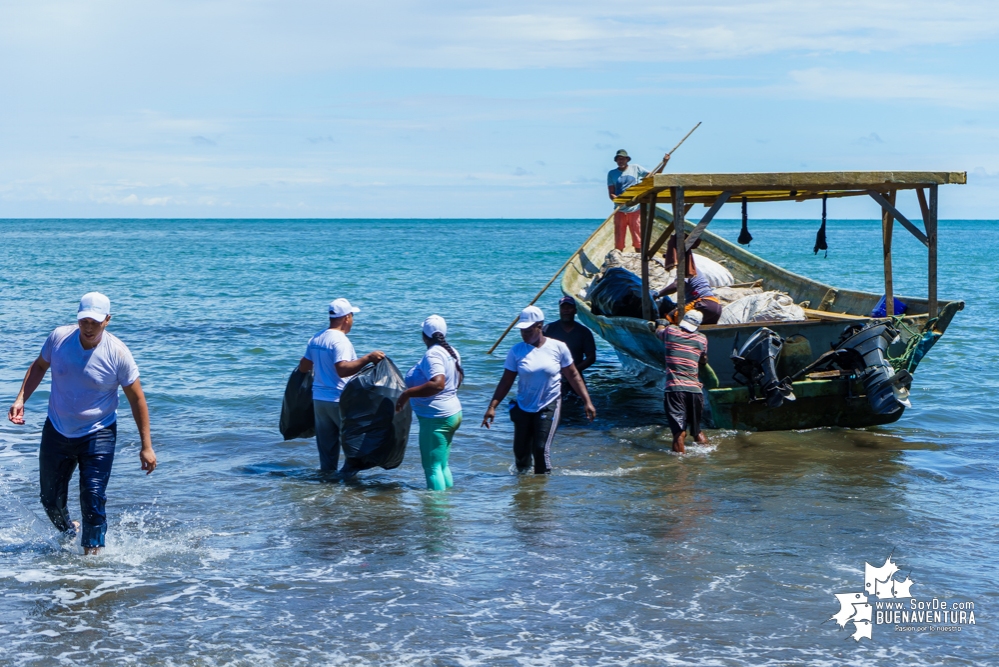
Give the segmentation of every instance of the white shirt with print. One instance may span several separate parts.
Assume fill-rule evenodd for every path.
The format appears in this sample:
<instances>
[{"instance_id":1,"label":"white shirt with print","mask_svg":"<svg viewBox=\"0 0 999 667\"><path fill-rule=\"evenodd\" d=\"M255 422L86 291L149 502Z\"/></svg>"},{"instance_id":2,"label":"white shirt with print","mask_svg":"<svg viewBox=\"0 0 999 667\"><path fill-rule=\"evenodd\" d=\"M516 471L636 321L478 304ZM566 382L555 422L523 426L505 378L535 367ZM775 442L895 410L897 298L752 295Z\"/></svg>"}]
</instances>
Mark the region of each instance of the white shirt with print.
<instances>
[{"instance_id":1,"label":"white shirt with print","mask_svg":"<svg viewBox=\"0 0 999 667\"><path fill-rule=\"evenodd\" d=\"M573 361L570 350L563 342L547 337L545 343L539 348L524 342L514 345L508 353L504 366L506 370L516 372L518 376L517 395L516 402L520 409L526 412L537 412L561 396L561 370L571 365Z\"/></svg>"}]
</instances>

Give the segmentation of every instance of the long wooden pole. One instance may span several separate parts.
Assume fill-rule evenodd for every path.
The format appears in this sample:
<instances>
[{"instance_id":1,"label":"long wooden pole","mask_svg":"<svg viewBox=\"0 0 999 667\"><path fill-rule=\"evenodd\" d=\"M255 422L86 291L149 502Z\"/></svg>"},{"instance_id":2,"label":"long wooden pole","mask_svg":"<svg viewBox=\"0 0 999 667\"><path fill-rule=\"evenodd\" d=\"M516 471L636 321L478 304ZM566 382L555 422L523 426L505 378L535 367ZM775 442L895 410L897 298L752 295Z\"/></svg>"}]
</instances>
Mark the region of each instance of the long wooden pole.
<instances>
[{"instance_id":1,"label":"long wooden pole","mask_svg":"<svg viewBox=\"0 0 999 667\"><path fill-rule=\"evenodd\" d=\"M622 205L617 205L611 214L584 242L566 261L531 301L528 305L533 305L554 282L561 273L597 234L603 226L607 224L622 207ZM650 174L657 174L666 166L673 152L685 142L702 123L698 122L678 143L663 159ZM486 353L491 355L508 334L519 319L519 314L510 324L499 338ZM646 249L642 247L643 254ZM652 216L654 220L654 208Z\"/></svg>"},{"instance_id":2,"label":"long wooden pole","mask_svg":"<svg viewBox=\"0 0 999 667\"><path fill-rule=\"evenodd\" d=\"M885 292L886 315L891 318L894 314L894 303L892 261L892 236L894 219L892 213L887 209L882 209L883 256ZM888 194L888 201L894 206L896 199L896 190L891 190Z\"/></svg>"},{"instance_id":3,"label":"long wooden pole","mask_svg":"<svg viewBox=\"0 0 999 667\"><path fill-rule=\"evenodd\" d=\"M651 312L651 301L649 293L649 273L648 260L646 254L647 249L650 223L650 207L649 202L644 201L640 204L641 256L640 265L641 271L642 306L643 318L648 319Z\"/></svg>"},{"instance_id":4,"label":"long wooden pole","mask_svg":"<svg viewBox=\"0 0 999 667\"><path fill-rule=\"evenodd\" d=\"M676 300L677 312L676 324L680 323L685 313L686 285L686 254L684 212L684 187L676 187L671 189L671 197L673 209L676 244L676 257L677 261L676 274L677 296Z\"/></svg>"},{"instance_id":5,"label":"long wooden pole","mask_svg":"<svg viewBox=\"0 0 999 667\"><path fill-rule=\"evenodd\" d=\"M666 157L662 165L664 167L669 158L675 150L681 146L686 140L701 124L699 121L678 143L673 149L666 154Z\"/></svg>"},{"instance_id":6,"label":"long wooden pole","mask_svg":"<svg viewBox=\"0 0 999 667\"><path fill-rule=\"evenodd\" d=\"M934 184L929 187L928 216L925 221L928 240L928 312L929 319L937 316L938 312L937 281L938 220L938 186Z\"/></svg>"},{"instance_id":7,"label":"long wooden pole","mask_svg":"<svg viewBox=\"0 0 999 667\"><path fill-rule=\"evenodd\" d=\"M562 272L597 234L602 228L612 220L617 210L615 207L615 211L603 222L596 229L570 257L566 261L545 285L535 296L528 305L533 305L545 292ZM487 352L487 354L492 354L517 322L519 318L519 314L510 324L499 338Z\"/></svg>"}]
</instances>

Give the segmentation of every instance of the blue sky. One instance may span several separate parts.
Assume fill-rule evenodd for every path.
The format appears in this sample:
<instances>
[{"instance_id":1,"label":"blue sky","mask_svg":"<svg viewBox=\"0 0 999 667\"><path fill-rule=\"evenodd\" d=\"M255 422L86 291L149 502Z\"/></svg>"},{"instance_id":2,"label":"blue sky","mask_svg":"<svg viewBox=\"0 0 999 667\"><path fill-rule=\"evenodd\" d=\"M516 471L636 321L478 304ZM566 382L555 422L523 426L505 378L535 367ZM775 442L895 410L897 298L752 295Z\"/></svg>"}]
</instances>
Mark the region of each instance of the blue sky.
<instances>
[{"instance_id":1,"label":"blue sky","mask_svg":"<svg viewBox=\"0 0 999 667\"><path fill-rule=\"evenodd\" d=\"M968 171L969 185L941 189L941 218L999 218L999 6L993 1L907 1L650 2L619 6L604 2L413 2L390 0L361 3L252 1L60 2L8 0L0 5L0 217L604 217L610 208L604 183L615 149L624 148L649 168L698 120L704 123L669 164L672 172L904 169ZM753 216L816 218L818 203L759 205ZM829 217L877 217L873 201L831 202ZM722 217L736 217L736 207L727 205ZM915 202L901 201L901 209L917 211Z\"/></svg>"}]
</instances>

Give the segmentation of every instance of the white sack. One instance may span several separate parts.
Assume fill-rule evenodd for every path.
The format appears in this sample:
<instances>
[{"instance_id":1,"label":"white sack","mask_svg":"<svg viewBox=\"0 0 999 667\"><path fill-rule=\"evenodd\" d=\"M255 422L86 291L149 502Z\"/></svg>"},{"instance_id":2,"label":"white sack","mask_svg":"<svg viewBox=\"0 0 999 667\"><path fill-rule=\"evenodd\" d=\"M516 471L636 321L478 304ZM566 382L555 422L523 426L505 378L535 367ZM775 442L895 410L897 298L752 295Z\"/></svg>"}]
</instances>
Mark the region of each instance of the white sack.
<instances>
[{"instance_id":1,"label":"white sack","mask_svg":"<svg viewBox=\"0 0 999 667\"><path fill-rule=\"evenodd\" d=\"M703 277L711 287L726 287L734 284L734 278L730 271L722 265L717 262L694 252L694 263L699 275ZM666 273L667 284L674 282L676 279L676 269L674 268Z\"/></svg>"},{"instance_id":2,"label":"white sack","mask_svg":"<svg viewBox=\"0 0 999 667\"><path fill-rule=\"evenodd\" d=\"M706 280L711 287L726 287L734 284L734 278L730 271L722 265L707 257L694 253L694 263L699 275L706 279Z\"/></svg>"},{"instance_id":3,"label":"white sack","mask_svg":"<svg viewBox=\"0 0 999 667\"><path fill-rule=\"evenodd\" d=\"M807 319L803 309L795 304L787 294L775 291L769 291L758 294L753 294L742 298L724 307L718 324L733 324L768 321L802 321Z\"/></svg>"}]
</instances>

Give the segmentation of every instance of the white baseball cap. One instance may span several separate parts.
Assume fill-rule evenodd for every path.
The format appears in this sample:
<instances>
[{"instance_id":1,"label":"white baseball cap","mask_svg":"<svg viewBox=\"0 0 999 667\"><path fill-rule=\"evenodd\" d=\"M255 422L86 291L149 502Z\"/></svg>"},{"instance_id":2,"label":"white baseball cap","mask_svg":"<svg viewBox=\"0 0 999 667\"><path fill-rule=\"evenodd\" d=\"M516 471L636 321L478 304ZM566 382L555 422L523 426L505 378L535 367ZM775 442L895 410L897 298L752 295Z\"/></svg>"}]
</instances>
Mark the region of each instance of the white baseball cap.
<instances>
[{"instance_id":1,"label":"white baseball cap","mask_svg":"<svg viewBox=\"0 0 999 667\"><path fill-rule=\"evenodd\" d=\"M422 329L423 333L428 337L432 338L435 333L440 333L445 336L447 332L447 324L443 317L436 315L431 315L423 322Z\"/></svg>"},{"instance_id":2,"label":"white baseball cap","mask_svg":"<svg viewBox=\"0 0 999 667\"><path fill-rule=\"evenodd\" d=\"M539 322L544 322L544 315L542 310L535 306L529 306L521 311L518 321L515 326L519 329L525 329L530 327Z\"/></svg>"},{"instance_id":3,"label":"white baseball cap","mask_svg":"<svg viewBox=\"0 0 999 667\"><path fill-rule=\"evenodd\" d=\"M679 325L681 329L690 332L695 332L703 320L703 314L699 311L692 309L685 314Z\"/></svg>"},{"instance_id":4,"label":"white baseball cap","mask_svg":"<svg viewBox=\"0 0 999 667\"><path fill-rule=\"evenodd\" d=\"M329 304L329 318L338 318L346 316L348 314L360 312L360 309L352 306L346 298L337 298Z\"/></svg>"},{"instance_id":5,"label":"white baseball cap","mask_svg":"<svg viewBox=\"0 0 999 667\"><path fill-rule=\"evenodd\" d=\"M108 297L98 292L91 292L86 294L81 298L78 310L78 320L85 319L91 319L102 323L110 313L110 302Z\"/></svg>"}]
</instances>

